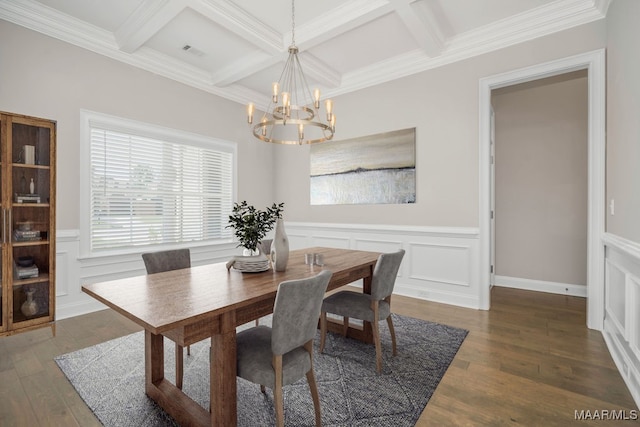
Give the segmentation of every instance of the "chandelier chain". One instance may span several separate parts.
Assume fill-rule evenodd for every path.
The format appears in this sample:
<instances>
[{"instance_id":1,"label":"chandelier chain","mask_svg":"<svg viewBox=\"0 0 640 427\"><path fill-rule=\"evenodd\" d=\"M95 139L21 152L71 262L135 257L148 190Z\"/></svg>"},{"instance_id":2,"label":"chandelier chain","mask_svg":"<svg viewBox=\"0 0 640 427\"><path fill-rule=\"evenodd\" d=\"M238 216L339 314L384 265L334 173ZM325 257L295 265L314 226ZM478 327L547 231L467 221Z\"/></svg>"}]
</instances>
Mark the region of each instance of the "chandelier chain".
<instances>
[{"instance_id":1,"label":"chandelier chain","mask_svg":"<svg viewBox=\"0 0 640 427\"><path fill-rule=\"evenodd\" d=\"M292 0L292 45L295 46L295 0Z\"/></svg>"}]
</instances>

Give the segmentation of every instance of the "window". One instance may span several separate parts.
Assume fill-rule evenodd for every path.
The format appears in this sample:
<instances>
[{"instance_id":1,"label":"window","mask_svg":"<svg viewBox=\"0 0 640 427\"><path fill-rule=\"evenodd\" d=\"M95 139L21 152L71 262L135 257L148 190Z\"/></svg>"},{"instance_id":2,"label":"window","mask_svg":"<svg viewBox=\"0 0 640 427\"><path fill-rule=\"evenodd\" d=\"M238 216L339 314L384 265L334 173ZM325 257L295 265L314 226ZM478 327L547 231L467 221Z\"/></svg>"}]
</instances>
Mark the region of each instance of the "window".
<instances>
[{"instance_id":1,"label":"window","mask_svg":"<svg viewBox=\"0 0 640 427\"><path fill-rule=\"evenodd\" d=\"M83 205L88 207L88 215L82 215L85 252L93 255L108 252L125 252L148 245L208 242L231 238L231 231L225 228L232 208L235 178L235 144L178 131L130 121L96 113L83 112L83 145L88 152L83 157L88 163L84 173Z\"/></svg>"}]
</instances>

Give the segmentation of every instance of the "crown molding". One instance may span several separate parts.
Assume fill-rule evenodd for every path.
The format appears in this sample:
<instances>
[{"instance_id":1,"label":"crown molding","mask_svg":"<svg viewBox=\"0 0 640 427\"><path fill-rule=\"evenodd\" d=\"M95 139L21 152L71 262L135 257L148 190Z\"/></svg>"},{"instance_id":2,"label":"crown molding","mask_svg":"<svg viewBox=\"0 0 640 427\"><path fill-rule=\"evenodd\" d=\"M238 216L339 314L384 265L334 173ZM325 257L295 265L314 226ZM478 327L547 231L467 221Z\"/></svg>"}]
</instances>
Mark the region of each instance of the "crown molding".
<instances>
[{"instance_id":1,"label":"crown molding","mask_svg":"<svg viewBox=\"0 0 640 427\"><path fill-rule=\"evenodd\" d=\"M510 46L604 18L612 0L560 0L481 28L458 35L446 41L440 55L430 58L421 48L341 75L325 65L323 70L329 72L325 82L330 89L338 83L339 87L327 90L326 96L336 96L414 74ZM235 68L235 73L253 73L252 64L270 64L254 58L243 64L227 68L214 76L203 70L144 47L130 53L121 51L114 35L107 31L69 16L33 0L2 0L0 4L0 18L91 51L214 94L235 102L246 103L261 96L254 91L232 83L238 79L233 77L234 67L240 65L240 69ZM387 0L354 0L345 3L333 13L324 14L297 30L301 40L308 47L369 21L372 16L381 16L394 10ZM254 19L249 19L246 13L227 0L189 0L188 5L212 18L211 14L216 15L216 22L244 38L250 33L252 42L257 38L271 52L285 50L282 38L278 33Z\"/></svg>"}]
</instances>

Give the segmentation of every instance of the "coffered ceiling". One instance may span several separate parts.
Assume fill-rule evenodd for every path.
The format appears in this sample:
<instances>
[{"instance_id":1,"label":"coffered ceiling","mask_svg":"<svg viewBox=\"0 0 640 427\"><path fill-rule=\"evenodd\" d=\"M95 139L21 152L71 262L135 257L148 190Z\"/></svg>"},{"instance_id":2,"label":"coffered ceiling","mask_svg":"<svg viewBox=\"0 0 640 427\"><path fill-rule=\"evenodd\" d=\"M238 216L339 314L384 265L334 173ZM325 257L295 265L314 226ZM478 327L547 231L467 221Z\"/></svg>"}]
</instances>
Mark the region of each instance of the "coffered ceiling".
<instances>
[{"instance_id":1,"label":"coffered ceiling","mask_svg":"<svg viewBox=\"0 0 640 427\"><path fill-rule=\"evenodd\" d=\"M292 39L291 0L0 0L0 18L132 65L238 102L266 100L272 82L278 79ZM301 62L311 86L321 88L325 96L334 96L402 77L603 18L611 0L297 0L295 4L295 41L301 51Z\"/></svg>"}]
</instances>

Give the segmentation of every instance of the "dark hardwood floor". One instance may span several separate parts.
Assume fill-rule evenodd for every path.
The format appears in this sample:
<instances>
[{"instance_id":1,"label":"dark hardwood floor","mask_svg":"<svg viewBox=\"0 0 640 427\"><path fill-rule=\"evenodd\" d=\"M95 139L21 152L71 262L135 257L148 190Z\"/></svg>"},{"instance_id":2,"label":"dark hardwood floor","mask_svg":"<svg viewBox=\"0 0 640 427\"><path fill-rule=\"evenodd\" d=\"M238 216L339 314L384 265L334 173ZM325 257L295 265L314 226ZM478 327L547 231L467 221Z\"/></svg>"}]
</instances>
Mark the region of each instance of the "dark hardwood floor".
<instances>
[{"instance_id":1,"label":"dark hardwood floor","mask_svg":"<svg viewBox=\"0 0 640 427\"><path fill-rule=\"evenodd\" d=\"M532 426L603 425L630 425L638 421L575 420L575 411L625 410L626 415L638 409L613 363L601 334L586 328L586 301L581 298L570 297L502 288L492 290L492 310L481 311L422 301L400 296L393 297L393 310L398 313L467 329L469 334L418 422L417 426L491 426L514 425ZM109 309L91 314L57 322L56 336L47 328L0 339L0 426L100 426L98 422L55 364L52 357L140 330L138 326Z\"/></svg>"}]
</instances>

